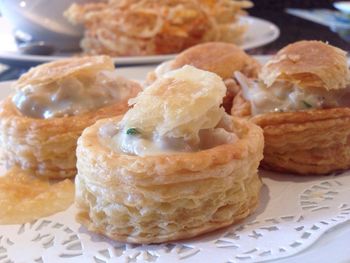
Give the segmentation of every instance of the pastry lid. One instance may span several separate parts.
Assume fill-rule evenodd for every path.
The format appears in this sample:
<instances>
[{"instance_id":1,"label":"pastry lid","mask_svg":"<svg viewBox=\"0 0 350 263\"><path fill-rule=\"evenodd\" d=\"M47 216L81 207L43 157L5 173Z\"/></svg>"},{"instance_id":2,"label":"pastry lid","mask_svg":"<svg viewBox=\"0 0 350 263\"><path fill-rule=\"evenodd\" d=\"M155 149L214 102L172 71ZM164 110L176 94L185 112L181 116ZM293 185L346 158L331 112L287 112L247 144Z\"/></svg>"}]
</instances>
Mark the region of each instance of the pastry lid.
<instances>
[{"instance_id":1,"label":"pastry lid","mask_svg":"<svg viewBox=\"0 0 350 263\"><path fill-rule=\"evenodd\" d=\"M340 49L320 41L300 41L289 45L280 50L262 69L262 70L258 77L264 82L267 87L271 86L275 81L279 80L291 82L303 88L325 88L326 90L339 89L345 88L350 82L350 76L347 61L346 52Z\"/></svg>"},{"instance_id":2,"label":"pastry lid","mask_svg":"<svg viewBox=\"0 0 350 263\"><path fill-rule=\"evenodd\" d=\"M186 50L178 55L171 64L171 69L176 69L186 65L191 65L200 69L216 73L219 76L224 79L231 78L235 71L240 71L250 77L256 77L257 73L260 68L260 64L253 58L248 55L240 48L233 44L217 42L210 42L208 43L200 44Z\"/></svg>"},{"instance_id":3,"label":"pastry lid","mask_svg":"<svg viewBox=\"0 0 350 263\"><path fill-rule=\"evenodd\" d=\"M78 74L83 74L87 72L96 71L106 70L110 71L114 70L114 65L113 61L110 57L106 56L86 56L84 57L68 58L47 63L38 66L30 69L29 71L20 77L18 81L15 82L14 86L18 88L23 87L27 85L43 85L54 82L60 79L64 78L68 76L74 76Z\"/></svg>"}]
</instances>

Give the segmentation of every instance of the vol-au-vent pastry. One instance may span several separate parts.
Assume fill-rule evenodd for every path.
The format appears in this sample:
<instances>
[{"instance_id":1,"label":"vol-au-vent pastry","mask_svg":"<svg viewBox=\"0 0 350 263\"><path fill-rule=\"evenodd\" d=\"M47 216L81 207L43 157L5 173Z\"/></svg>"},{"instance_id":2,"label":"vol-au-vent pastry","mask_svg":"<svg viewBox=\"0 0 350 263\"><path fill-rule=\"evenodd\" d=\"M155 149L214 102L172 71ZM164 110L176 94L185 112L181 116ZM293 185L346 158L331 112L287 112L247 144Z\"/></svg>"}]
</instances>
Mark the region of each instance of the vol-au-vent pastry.
<instances>
[{"instance_id":1,"label":"vol-au-vent pastry","mask_svg":"<svg viewBox=\"0 0 350 263\"><path fill-rule=\"evenodd\" d=\"M229 225L248 216L255 208L258 202L261 185L257 172L263 149L263 134L259 127L248 121L228 115L220 105L226 89L220 77L213 73L197 69L191 66L184 66L183 68L166 73L136 97L130 101L133 107L123 116L98 121L95 125L85 129L78 141L77 153L76 202L79 211L76 219L92 231L101 233L116 240L137 243L156 243L192 237Z\"/></svg>"},{"instance_id":2,"label":"vol-au-vent pastry","mask_svg":"<svg viewBox=\"0 0 350 263\"><path fill-rule=\"evenodd\" d=\"M234 72L239 71L241 72L250 78L256 78L261 67L258 61L233 44L218 42L211 42L194 46L184 51L175 57L173 60L162 63L154 71L149 73L147 77L147 82L151 83L164 74L169 71L183 67L185 65L191 65L197 68L215 73L221 77L224 81L227 89L226 91L226 95L223 100L223 105L227 113L231 112L233 97L239 92L239 87L234 79Z\"/></svg>"},{"instance_id":3,"label":"vol-au-vent pastry","mask_svg":"<svg viewBox=\"0 0 350 263\"><path fill-rule=\"evenodd\" d=\"M236 78L239 82L242 89L241 93L235 97L232 110L232 115L249 117L264 130L265 144L263 165L273 170L290 172L302 174L325 174L339 170L350 168L350 77L346 53L340 49L319 41L301 41L289 45L281 50L263 67L257 80L252 80L240 73L236 73Z\"/></svg>"},{"instance_id":4,"label":"vol-au-vent pastry","mask_svg":"<svg viewBox=\"0 0 350 263\"><path fill-rule=\"evenodd\" d=\"M36 175L51 178L62 178L75 176L76 170L76 161L75 152L77 139L85 128L93 124L96 120L124 113L128 108L127 100L135 96L141 89L138 84L116 75L113 62L108 56L70 58L41 65L31 69L28 73L24 74L14 83L15 93L0 103L0 132L1 154L8 167L17 165L23 169L32 170Z\"/></svg>"}]
</instances>

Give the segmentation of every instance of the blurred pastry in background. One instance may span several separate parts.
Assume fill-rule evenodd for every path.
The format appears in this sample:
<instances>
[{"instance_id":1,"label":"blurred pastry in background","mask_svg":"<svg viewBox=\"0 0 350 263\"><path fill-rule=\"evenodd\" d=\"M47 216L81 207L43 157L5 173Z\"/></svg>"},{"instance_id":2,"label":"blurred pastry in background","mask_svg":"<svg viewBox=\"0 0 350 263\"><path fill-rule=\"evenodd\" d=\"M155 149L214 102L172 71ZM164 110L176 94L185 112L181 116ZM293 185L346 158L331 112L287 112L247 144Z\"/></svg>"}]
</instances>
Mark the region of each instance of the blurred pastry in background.
<instances>
[{"instance_id":1,"label":"blurred pastry in background","mask_svg":"<svg viewBox=\"0 0 350 263\"><path fill-rule=\"evenodd\" d=\"M1 156L8 168L17 165L22 169L29 170L39 176L53 178L63 178L75 176L76 171L76 159L75 152L77 139L85 128L95 123L96 120L124 113L128 108L127 100L137 95L141 88L139 84L117 76L112 59L106 56L97 56L94 57L69 58L41 65L33 68L23 75L14 83L15 93L4 100L0 103L0 134Z\"/></svg>"},{"instance_id":2,"label":"blurred pastry in background","mask_svg":"<svg viewBox=\"0 0 350 263\"><path fill-rule=\"evenodd\" d=\"M289 45L279 51L262 69L257 80L250 79L240 73L236 73L236 78L240 84L242 91L235 97L232 110L232 115L249 117L255 123L264 129L265 144L263 165L272 170L305 174L325 174L350 168L350 75L345 51L335 47L319 41L301 41Z\"/></svg>"},{"instance_id":3,"label":"blurred pastry in background","mask_svg":"<svg viewBox=\"0 0 350 263\"><path fill-rule=\"evenodd\" d=\"M216 41L235 43L240 43L248 26L241 24L239 20L240 16L246 14L243 10L252 6L251 1L227 0L221 0L217 1L209 0L167 0L163 1L149 0L138 1L134 0L111 0L105 3L93 3L82 5L74 4L64 13L68 20L74 24L83 24L85 28L85 35L81 42L81 46L85 54L105 54L113 56L135 56L177 53L189 47L203 42Z\"/></svg>"},{"instance_id":4,"label":"blurred pastry in background","mask_svg":"<svg viewBox=\"0 0 350 263\"><path fill-rule=\"evenodd\" d=\"M158 78L159 78L167 72L184 66L185 65L191 65L197 68L215 73L221 77L225 83L227 89L226 91L226 95L223 100L223 105L227 113L230 113L232 107L233 97L237 94L240 89L235 80L234 79L234 72L239 71L241 72L250 78L256 78L261 67L258 61L244 52L242 49L233 44L218 42L208 42L210 43L199 44L187 49L176 56L173 60L162 63L152 72L148 73L146 84L152 83Z\"/></svg>"},{"instance_id":5,"label":"blurred pastry in background","mask_svg":"<svg viewBox=\"0 0 350 263\"><path fill-rule=\"evenodd\" d=\"M125 115L99 121L94 125L84 130L78 141L77 153L76 202L79 211L76 219L92 231L101 233L119 241L137 243L157 243L193 237L231 224L245 218L254 211L258 203L261 184L257 171L263 152L263 131L256 125L246 120L228 115L220 105L226 90L224 83L216 74L188 66L166 73L132 100L133 107Z\"/></svg>"}]
</instances>

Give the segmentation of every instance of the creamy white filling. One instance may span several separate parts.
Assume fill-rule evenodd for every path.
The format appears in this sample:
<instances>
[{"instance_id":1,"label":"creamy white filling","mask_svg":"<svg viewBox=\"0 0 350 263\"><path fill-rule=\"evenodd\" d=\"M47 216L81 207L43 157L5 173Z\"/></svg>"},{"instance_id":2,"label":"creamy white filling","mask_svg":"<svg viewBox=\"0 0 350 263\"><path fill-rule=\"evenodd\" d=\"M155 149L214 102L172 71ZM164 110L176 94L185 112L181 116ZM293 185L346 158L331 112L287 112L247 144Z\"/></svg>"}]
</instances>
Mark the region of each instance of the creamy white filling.
<instances>
[{"instance_id":1,"label":"creamy white filling","mask_svg":"<svg viewBox=\"0 0 350 263\"><path fill-rule=\"evenodd\" d=\"M125 79L121 77L116 77L114 72L102 71L93 76L80 76L76 77L72 76L55 82L44 85L28 85L22 88L13 96L12 101L21 113L26 116L34 118L42 118L46 119L50 118L66 116L77 115L108 105L117 101L125 99L129 95L130 91L129 82Z\"/></svg>"},{"instance_id":2,"label":"creamy white filling","mask_svg":"<svg viewBox=\"0 0 350 263\"><path fill-rule=\"evenodd\" d=\"M324 89L303 89L297 85L281 81L274 83L271 87L267 87L262 83L249 79L239 72L235 72L235 77L239 83L242 89L243 97L251 103L252 116L268 112L291 112L312 109L330 108L335 107L350 106L350 90L349 88L342 90L328 91Z\"/></svg>"},{"instance_id":3,"label":"creamy white filling","mask_svg":"<svg viewBox=\"0 0 350 263\"><path fill-rule=\"evenodd\" d=\"M107 146L112 148L114 151L132 155L142 156L151 156L165 154L172 154L182 152L194 152L209 149L224 144L231 144L238 140L237 135L225 127L229 122L226 120L222 120L216 128L212 129L204 129L199 131L199 141L187 141L183 138L177 138L164 136L162 137L155 135L150 135L148 136L141 133L143 132L138 130L136 134L128 134L128 128L120 128L113 123L106 124L100 127L99 134L102 143Z\"/></svg>"},{"instance_id":4,"label":"creamy white filling","mask_svg":"<svg viewBox=\"0 0 350 263\"><path fill-rule=\"evenodd\" d=\"M115 149L127 154L142 156L159 155L163 153L189 152L193 150L190 145L179 139L161 138L157 137L145 138L140 135L128 135L124 129L121 132L115 135L112 139L115 143Z\"/></svg>"}]
</instances>

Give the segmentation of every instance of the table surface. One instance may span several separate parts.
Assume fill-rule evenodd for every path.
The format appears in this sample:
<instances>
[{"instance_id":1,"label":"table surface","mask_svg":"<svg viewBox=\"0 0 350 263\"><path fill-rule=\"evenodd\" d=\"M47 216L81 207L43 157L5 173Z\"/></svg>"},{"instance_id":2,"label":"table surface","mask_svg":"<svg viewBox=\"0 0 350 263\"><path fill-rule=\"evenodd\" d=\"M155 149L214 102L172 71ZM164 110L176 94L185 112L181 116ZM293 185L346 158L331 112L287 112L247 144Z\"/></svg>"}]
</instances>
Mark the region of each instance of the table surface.
<instances>
[{"instance_id":1,"label":"table surface","mask_svg":"<svg viewBox=\"0 0 350 263\"><path fill-rule=\"evenodd\" d=\"M346 51L350 51L350 43L341 38L338 34L334 32L328 27L290 15L283 11L269 11L251 10L250 15L266 19L276 24L280 29L280 37L275 41L268 45L251 50L249 53L254 54L273 54L280 49L290 43L300 40L319 40L327 42L332 45L336 46Z\"/></svg>"}]
</instances>

